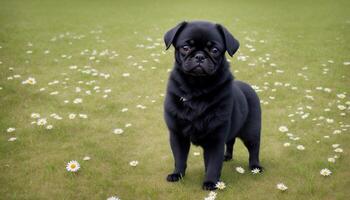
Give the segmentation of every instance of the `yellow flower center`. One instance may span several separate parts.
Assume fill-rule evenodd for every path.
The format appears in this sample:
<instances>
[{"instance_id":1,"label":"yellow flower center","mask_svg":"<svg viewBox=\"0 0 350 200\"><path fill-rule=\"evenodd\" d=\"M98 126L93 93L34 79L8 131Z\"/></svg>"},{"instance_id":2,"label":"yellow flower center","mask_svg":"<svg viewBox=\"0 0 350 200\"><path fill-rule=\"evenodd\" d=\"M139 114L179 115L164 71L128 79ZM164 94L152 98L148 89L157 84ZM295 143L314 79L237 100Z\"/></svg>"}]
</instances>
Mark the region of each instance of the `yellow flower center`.
<instances>
[{"instance_id":1,"label":"yellow flower center","mask_svg":"<svg viewBox=\"0 0 350 200\"><path fill-rule=\"evenodd\" d=\"M75 164L71 164L71 168L73 169L77 167L76 166Z\"/></svg>"}]
</instances>

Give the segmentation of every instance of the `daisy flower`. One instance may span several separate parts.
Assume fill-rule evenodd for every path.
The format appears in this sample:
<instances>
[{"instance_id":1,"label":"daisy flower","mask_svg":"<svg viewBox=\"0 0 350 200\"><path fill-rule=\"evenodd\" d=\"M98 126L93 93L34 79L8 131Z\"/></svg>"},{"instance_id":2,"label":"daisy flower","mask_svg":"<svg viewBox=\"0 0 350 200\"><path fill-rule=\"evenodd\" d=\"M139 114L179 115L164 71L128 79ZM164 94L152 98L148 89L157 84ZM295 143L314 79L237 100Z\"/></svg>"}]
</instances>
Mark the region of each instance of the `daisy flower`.
<instances>
[{"instance_id":1,"label":"daisy flower","mask_svg":"<svg viewBox=\"0 0 350 200\"><path fill-rule=\"evenodd\" d=\"M140 105L140 104L135 107L142 109L146 109L146 106Z\"/></svg>"},{"instance_id":2,"label":"daisy flower","mask_svg":"<svg viewBox=\"0 0 350 200\"><path fill-rule=\"evenodd\" d=\"M213 191L211 191L208 196L211 197L213 197L215 199L217 195L217 193Z\"/></svg>"},{"instance_id":3,"label":"daisy flower","mask_svg":"<svg viewBox=\"0 0 350 200\"><path fill-rule=\"evenodd\" d=\"M333 148L337 148L341 145L339 144L333 144L332 146Z\"/></svg>"},{"instance_id":4,"label":"daisy flower","mask_svg":"<svg viewBox=\"0 0 350 200\"><path fill-rule=\"evenodd\" d=\"M37 119L35 118L40 118L40 114L38 113L31 113L31 118Z\"/></svg>"},{"instance_id":5,"label":"daisy flower","mask_svg":"<svg viewBox=\"0 0 350 200\"><path fill-rule=\"evenodd\" d=\"M325 168L321 170L320 173L322 176L330 176L332 173L329 169Z\"/></svg>"},{"instance_id":6,"label":"daisy flower","mask_svg":"<svg viewBox=\"0 0 350 200\"><path fill-rule=\"evenodd\" d=\"M47 124L46 129L51 130L53 127L53 125L48 125Z\"/></svg>"},{"instance_id":7,"label":"daisy flower","mask_svg":"<svg viewBox=\"0 0 350 200\"><path fill-rule=\"evenodd\" d=\"M276 186L277 189L283 191L285 191L289 188L283 183L278 183Z\"/></svg>"},{"instance_id":8,"label":"daisy flower","mask_svg":"<svg viewBox=\"0 0 350 200\"><path fill-rule=\"evenodd\" d=\"M75 119L76 115L77 114L71 113L69 115L69 119Z\"/></svg>"},{"instance_id":9,"label":"daisy flower","mask_svg":"<svg viewBox=\"0 0 350 200\"><path fill-rule=\"evenodd\" d=\"M285 147L289 147L291 145L289 144L291 143L287 142L282 145Z\"/></svg>"},{"instance_id":10,"label":"daisy flower","mask_svg":"<svg viewBox=\"0 0 350 200\"><path fill-rule=\"evenodd\" d=\"M343 151L344 150L340 148L337 148L333 150L338 153L342 153Z\"/></svg>"},{"instance_id":11,"label":"daisy flower","mask_svg":"<svg viewBox=\"0 0 350 200\"><path fill-rule=\"evenodd\" d=\"M123 73L122 76L125 77L129 77L130 75L130 73Z\"/></svg>"},{"instance_id":12,"label":"daisy flower","mask_svg":"<svg viewBox=\"0 0 350 200\"><path fill-rule=\"evenodd\" d=\"M220 181L216 183L215 187L219 189L220 190L222 190L226 188L226 186L224 182Z\"/></svg>"},{"instance_id":13,"label":"daisy flower","mask_svg":"<svg viewBox=\"0 0 350 200\"><path fill-rule=\"evenodd\" d=\"M278 130L281 132L287 132L288 130L289 129L285 126L280 126Z\"/></svg>"},{"instance_id":14,"label":"daisy flower","mask_svg":"<svg viewBox=\"0 0 350 200\"><path fill-rule=\"evenodd\" d=\"M16 129L12 127L11 127L7 129L7 132L10 133L15 131Z\"/></svg>"},{"instance_id":15,"label":"daisy flower","mask_svg":"<svg viewBox=\"0 0 350 200\"><path fill-rule=\"evenodd\" d=\"M339 105L337 106L339 110L345 110L346 108L347 107L343 105Z\"/></svg>"},{"instance_id":16,"label":"daisy flower","mask_svg":"<svg viewBox=\"0 0 350 200\"><path fill-rule=\"evenodd\" d=\"M217 193L213 191L211 191L208 195L208 196L203 199L205 200L215 200L217 195Z\"/></svg>"},{"instance_id":17,"label":"daisy flower","mask_svg":"<svg viewBox=\"0 0 350 200\"><path fill-rule=\"evenodd\" d=\"M337 97L343 99L347 96L346 95L342 93L341 94L337 94Z\"/></svg>"},{"instance_id":18,"label":"daisy flower","mask_svg":"<svg viewBox=\"0 0 350 200\"><path fill-rule=\"evenodd\" d=\"M16 137L12 137L7 140L11 142L12 142L18 139Z\"/></svg>"},{"instance_id":19,"label":"daisy flower","mask_svg":"<svg viewBox=\"0 0 350 200\"><path fill-rule=\"evenodd\" d=\"M135 160L130 162L129 161L129 165L135 167L137 166L139 162Z\"/></svg>"},{"instance_id":20,"label":"daisy flower","mask_svg":"<svg viewBox=\"0 0 350 200\"><path fill-rule=\"evenodd\" d=\"M120 111L123 112L127 112L128 110L128 108L124 108Z\"/></svg>"},{"instance_id":21,"label":"daisy flower","mask_svg":"<svg viewBox=\"0 0 350 200\"><path fill-rule=\"evenodd\" d=\"M36 82L35 78L31 77L30 76L27 80L23 81L22 80L22 84L27 84L32 85L36 84Z\"/></svg>"},{"instance_id":22,"label":"daisy flower","mask_svg":"<svg viewBox=\"0 0 350 200\"><path fill-rule=\"evenodd\" d=\"M79 114L79 117L85 119L87 119L89 117L85 114Z\"/></svg>"},{"instance_id":23,"label":"daisy flower","mask_svg":"<svg viewBox=\"0 0 350 200\"><path fill-rule=\"evenodd\" d=\"M301 150L305 150L305 147L302 145L297 145L296 149L297 147L297 149L303 151Z\"/></svg>"},{"instance_id":24,"label":"daisy flower","mask_svg":"<svg viewBox=\"0 0 350 200\"><path fill-rule=\"evenodd\" d=\"M333 157L329 157L328 160L328 162L335 163L335 158Z\"/></svg>"},{"instance_id":25,"label":"daisy flower","mask_svg":"<svg viewBox=\"0 0 350 200\"><path fill-rule=\"evenodd\" d=\"M244 168L240 167L236 167L236 171L241 174L243 174L245 172Z\"/></svg>"},{"instance_id":26,"label":"daisy flower","mask_svg":"<svg viewBox=\"0 0 350 200\"><path fill-rule=\"evenodd\" d=\"M47 122L46 118L40 118L39 120L38 118L37 125L42 126L46 124Z\"/></svg>"},{"instance_id":27,"label":"daisy flower","mask_svg":"<svg viewBox=\"0 0 350 200\"><path fill-rule=\"evenodd\" d=\"M195 156L199 156L200 154L200 152L194 152L193 155Z\"/></svg>"},{"instance_id":28,"label":"daisy flower","mask_svg":"<svg viewBox=\"0 0 350 200\"><path fill-rule=\"evenodd\" d=\"M131 127L133 125L130 123L126 123L128 124L125 124L126 129L127 127Z\"/></svg>"},{"instance_id":29,"label":"daisy flower","mask_svg":"<svg viewBox=\"0 0 350 200\"><path fill-rule=\"evenodd\" d=\"M83 102L84 101L80 98L75 98L77 99L74 99L73 103L75 104L79 104Z\"/></svg>"},{"instance_id":30,"label":"daisy flower","mask_svg":"<svg viewBox=\"0 0 350 200\"><path fill-rule=\"evenodd\" d=\"M85 161L89 161L91 158L88 156L86 156L82 159Z\"/></svg>"},{"instance_id":31,"label":"daisy flower","mask_svg":"<svg viewBox=\"0 0 350 200\"><path fill-rule=\"evenodd\" d=\"M71 160L73 161L68 162L66 166L67 171L72 172L77 172L80 168L80 164L75 160Z\"/></svg>"},{"instance_id":32,"label":"daisy flower","mask_svg":"<svg viewBox=\"0 0 350 200\"><path fill-rule=\"evenodd\" d=\"M260 173L260 169L258 168L254 168L254 169L250 171L254 174L259 174Z\"/></svg>"},{"instance_id":33,"label":"daisy flower","mask_svg":"<svg viewBox=\"0 0 350 200\"><path fill-rule=\"evenodd\" d=\"M107 198L107 200L122 200L120 198L115 196L110 196L112 197Z\"/></svg>"},{"instance_id":34,"label":"daisy flower","mask_svg":"<svg viewBox=\"0 0 350 200\"><path fill-rule=\"evenodd\" d=\"M117 128L115 130L114 128L114 132L113 130L114 134L115 134L119 135L123 133L124 132L123 129Z\"/></svg>"}]
</instances>

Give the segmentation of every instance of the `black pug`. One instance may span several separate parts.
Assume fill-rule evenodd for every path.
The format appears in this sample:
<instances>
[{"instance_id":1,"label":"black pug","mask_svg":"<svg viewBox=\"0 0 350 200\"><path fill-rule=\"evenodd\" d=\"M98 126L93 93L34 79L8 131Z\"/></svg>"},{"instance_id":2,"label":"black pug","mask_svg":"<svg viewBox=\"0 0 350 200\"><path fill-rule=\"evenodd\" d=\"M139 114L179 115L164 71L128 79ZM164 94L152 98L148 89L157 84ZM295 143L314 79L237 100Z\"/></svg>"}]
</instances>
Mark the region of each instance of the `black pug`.
<instances>
[{"instance_id":1,"label":"black pug","mask_svg":"<svg viewBox=\"0 0 350 200\"><path fill-rule=\"evenodd\" d=\"M185 174L187 160L191 142L202 147L204 151L205 175L205 180L203 184L203 190L216 190L216 184L220 178L223 161L231 160L236 136L243 141L249 152L249 168L263 170L259 163L259 154L261 123L261 111L259 98L253 89L246 83L235 80L229 69L229 65L225 56L226 50L231 57L239 49L239 42L221 25L203 21L181 22L165 34L164 39L167 50L172 44L175 48L175 64L169 79L164 106L166 123L170 133L170 142L175 162L175 170L167 176L167 181L172 182L179 181Z\"/></svg>"}]
</instances>

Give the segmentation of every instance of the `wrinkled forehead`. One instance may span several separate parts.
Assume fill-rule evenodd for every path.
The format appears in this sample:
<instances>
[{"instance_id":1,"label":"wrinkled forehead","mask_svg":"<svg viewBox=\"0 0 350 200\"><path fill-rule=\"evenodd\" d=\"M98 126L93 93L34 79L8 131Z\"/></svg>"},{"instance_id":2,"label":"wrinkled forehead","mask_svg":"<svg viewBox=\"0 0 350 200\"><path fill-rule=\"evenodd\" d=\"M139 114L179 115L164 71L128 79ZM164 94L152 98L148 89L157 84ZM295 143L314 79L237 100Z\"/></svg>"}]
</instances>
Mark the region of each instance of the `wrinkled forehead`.
<instances>
[{"instance_id":1,"label":"wrinkled forehead","mask_svg":"<svg viewBox=\"0 0 350 200\"><path fill-rule=\"evenodd\" d=\"M181 45L187 43L191 42L190 41L194 42L194 45L205 45L209 42L219 45L222 45L224 42L220 33L218 29L215 24L207 23L190 23L185 26L185 27L180 33L178 37L178 41L176 43L177 45Z\"/></svg>"}]
</instances>

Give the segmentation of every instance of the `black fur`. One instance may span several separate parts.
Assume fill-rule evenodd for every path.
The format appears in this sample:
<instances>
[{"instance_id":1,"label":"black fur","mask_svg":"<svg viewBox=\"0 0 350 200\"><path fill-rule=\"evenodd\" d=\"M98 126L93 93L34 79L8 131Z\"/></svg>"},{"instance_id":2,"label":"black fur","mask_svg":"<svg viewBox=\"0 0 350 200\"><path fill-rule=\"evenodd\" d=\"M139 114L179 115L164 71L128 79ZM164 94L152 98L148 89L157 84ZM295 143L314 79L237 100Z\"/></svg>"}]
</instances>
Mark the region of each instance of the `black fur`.
<instances>
[{"instance_id":1,"label":"black fur","mask_svg":"<svg viewBox=\"0 0 350 200\"><path fill-rule=\"evenodd\" d=\"M175 168L172 174L167 175L167 180L171 182L180 180L185 174L187 158L191 143L201 146L204 151L205 173L205 179L202 189L215 190L215 184L220 178L223 161L232 159L233 147L236 137L242 139L249 152L249 165L251 169L256 168L262 169L259 163L259 155L261 120L260 100L254 90L246 83L235 80L229 69L229 65L225 57L225 51L232 55L237 51L239 44L229 32L220 25L204 22L183 22L168 32L164 38L166 45L172 44L176 47L175 56L176 62L169 78L164 108L164 117L170 133L170 143L175 161ZM217 45L205 47L208 41ZM219 50L219 54L215 53L214 46ZM188 51L186 45L190 46Z\"/></svg>"}]
</instances>

